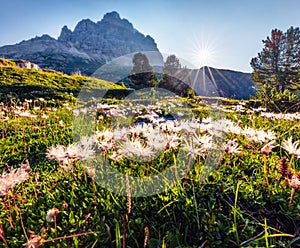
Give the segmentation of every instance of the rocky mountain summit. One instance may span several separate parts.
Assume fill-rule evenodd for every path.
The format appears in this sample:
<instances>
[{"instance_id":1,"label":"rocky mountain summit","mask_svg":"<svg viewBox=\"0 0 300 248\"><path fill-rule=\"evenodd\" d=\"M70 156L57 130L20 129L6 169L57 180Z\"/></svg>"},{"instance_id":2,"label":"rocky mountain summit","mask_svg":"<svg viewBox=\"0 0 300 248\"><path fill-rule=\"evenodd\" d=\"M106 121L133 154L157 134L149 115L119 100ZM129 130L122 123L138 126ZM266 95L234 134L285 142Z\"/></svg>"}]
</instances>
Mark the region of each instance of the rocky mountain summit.
<instances>
[{"instance_id":1,"label":"rocky mountain summit","mask_svg":"<svg viewBox=\"0 0 300 248\"><path fill-rule=\"evenodd\" d=\"M12 59L21 59L28 60L38 65L42 68L47 68L57 70L69 74L76 72L80 72L86 75L92 75L99 67L115 58L131 53L145 51L159 51L153 38L144 35L135 29L129 21L125 19L121 19L120 15L116 12L111 12L104 15L103 19L95 23L89 19L82 20L78 23L73 31L66 26L62 28L60 36L56 39L46 35L21 42L17 44L0 47L0 57Z\"/></svg>"}]
</instances>

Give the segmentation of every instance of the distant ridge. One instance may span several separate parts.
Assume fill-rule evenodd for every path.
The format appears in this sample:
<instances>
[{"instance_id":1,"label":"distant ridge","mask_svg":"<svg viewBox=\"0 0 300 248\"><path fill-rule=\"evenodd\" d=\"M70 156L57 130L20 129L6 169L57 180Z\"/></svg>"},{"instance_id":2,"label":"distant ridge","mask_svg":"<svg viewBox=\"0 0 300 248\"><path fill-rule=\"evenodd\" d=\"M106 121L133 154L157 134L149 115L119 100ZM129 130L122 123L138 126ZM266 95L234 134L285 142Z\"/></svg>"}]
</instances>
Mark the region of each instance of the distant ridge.
<instances>
[{"instance_id":1,"label":"distant ridge","mask_svg":"<svg viewBox=\"0 0 300 248\"><path fill-rule=\"evenodd\" d=\"M236 99L249 99L250 95L255 95L255 87L251 79L251 73L246 73L232 70L224 69L220 69L204 66L200 70L211 83L217 90L217 94L221 97L231 98ZM204 80L198 79L199 83Z\"/></svg>"},{"instance_id":2,"label":"distant ridge","mask_svg":"<svg viewBox=\"0 0 300 248\"><path fill-rule=\"evenodd\" d=\"M185 72L177 74L177 78L181 80L190 86L194 90L197 95L212 97L222 97L236 99L249 99L251 95L255 95L255 87L251 79L251 73L247 73L224 69L219 69L205 66L199 69L189 69Z\"/></svg>"},{"instance_id":3,"label":"distant ridge","mask_svg":"<svg viewBox=\"0 0 300 248\"><path fill-rule=\"evenodd\" d=\"M47 68L57 70L69 74L79 72L85 75L91 75L102 65L109 61L120 56L136 52L145 51L159 51L153 38L148 35L146 36L136 30L128 20L120 18L120 15L114 11L104 15L103 19L95 23L89 19L81 20L72 32L66 25L62 28L60 36L55 39L46 34L35 38L12 45L0 47L0 57L11 59L23 59L39 65L42 68Z\"/></svg>"},{"instance_id":4,"label":"distant ridge","mask_svg":"<svg viewBox=\"0 0 300 248\"><path fill-rule=\"evenodd\" d=\"M172 91L177 94L181 95L181 94L185 95L189 87L194 90L197 95L212 97L221 97L237 99L249 99L251 95L255 96L255 88L254 84L251 80L251 73L247 73L225 69L219 69L207 66L197 69L189 69L184 67L176 71L171 75L172 79L168 85L157 85ZM95 72L94 76L99 78L117 83L123 82L128 88L135 88L135 85L129 80L128 76L131 72L133 67L132 62L132 53L131 55L127 55L113 61L105 65ZM145 52L155 72L160 80L162 78L163 68L163 61L160 57L158 52ZM146 84L144 87L148 87Z\"/></svg>"}]
</instances>

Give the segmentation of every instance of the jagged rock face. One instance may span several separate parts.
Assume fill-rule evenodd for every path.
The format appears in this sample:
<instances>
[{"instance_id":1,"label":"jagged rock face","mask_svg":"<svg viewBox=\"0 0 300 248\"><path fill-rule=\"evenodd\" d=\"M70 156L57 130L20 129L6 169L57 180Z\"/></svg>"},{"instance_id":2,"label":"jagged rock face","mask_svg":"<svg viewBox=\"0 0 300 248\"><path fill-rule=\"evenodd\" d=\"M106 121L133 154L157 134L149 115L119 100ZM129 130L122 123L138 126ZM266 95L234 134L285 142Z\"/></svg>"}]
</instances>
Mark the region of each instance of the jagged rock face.
<instances>
[{"instance_id":1,"label":"jagged rock face","mask_svg":"<svg viewBox=\"0 0 300 248\"><path fill-rule=\"evenodd\" d=\"M96 23L88 19L83 20L78 23L73 32L66 25L62 29L60 35L57 40L47 35L34 38L27 41L23 41L15 45L4 46L0 48L0 57L12 59L25 59L37 64L42 68L48 68L64 72L70 74L79 71L83 74L91 75L95 71L102 65L111 60L120 56L136 52L145 51L158 51L157 45L150 36L145 36L136 30L130 22L125 19L121 19L117 12L106 13L102 20Z\"/></svg>"},{"instance_id":2,"label":"jagged rock face","mask_svg":"<svg viewBox=\"0 0 300 248\"><path fill-rule=\"evenodd\" d=\"M36 64L29 62L31 61L21 60L15 60L14 62L16 63L16 67L17 66L20 68L31 69L40 70L39 66Z\"/></svg>"}]
</instances>

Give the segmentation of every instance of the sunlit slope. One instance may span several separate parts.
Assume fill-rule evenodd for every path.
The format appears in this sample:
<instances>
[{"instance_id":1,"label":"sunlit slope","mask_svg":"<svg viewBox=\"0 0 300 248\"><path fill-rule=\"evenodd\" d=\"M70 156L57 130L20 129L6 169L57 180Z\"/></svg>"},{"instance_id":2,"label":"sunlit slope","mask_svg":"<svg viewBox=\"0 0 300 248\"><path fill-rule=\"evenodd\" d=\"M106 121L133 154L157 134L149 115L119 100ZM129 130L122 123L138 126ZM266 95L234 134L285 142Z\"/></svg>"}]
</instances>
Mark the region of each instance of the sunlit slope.
<instances>
[{"instance_id":1,"label":"sunlit slope","mask_svg":"<svg viewBox=\"0 0 300 248\"><path fill-rule=\"evenodd\" d=\"M14 61L4 59L0 58L0 92L2 97L8 94L26 95L28 97L36 95L49 95L59 93L71 93L75 95L79 93L82 87L94 90L126 91L126 88L104 80L78 75L71 76L52 70L42 70L19 68Z\"/></svg>"}]
</instances>

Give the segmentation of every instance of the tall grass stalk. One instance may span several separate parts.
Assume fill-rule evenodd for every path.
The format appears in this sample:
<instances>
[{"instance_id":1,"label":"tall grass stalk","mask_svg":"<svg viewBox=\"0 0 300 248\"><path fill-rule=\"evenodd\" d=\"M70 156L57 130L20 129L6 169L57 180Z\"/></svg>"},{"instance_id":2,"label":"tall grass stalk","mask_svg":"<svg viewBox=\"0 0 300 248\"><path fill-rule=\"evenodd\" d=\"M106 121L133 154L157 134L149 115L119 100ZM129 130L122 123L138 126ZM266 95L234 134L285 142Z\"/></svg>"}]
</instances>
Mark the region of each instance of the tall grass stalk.
<instances>
[{"instance_id":1,"label":"tall grass stalk","mask_svg":"<svg viewBox=\"0 0 300 248\"><path fill-rule=\"evenodd\" d=\"M240 245L239 234L238 235L237 222L237 204L239 188L242 182L243 181L238 181L235 193L235 198L233 210L233 216L234 220L233 227L233 231L237 242L236 242L238 246Z\"/></svg>"},{"instance_id":2,"label":"tall grass stalk","mask_svg":"<svg viewBox=\"0 0 300 248\"><path fill-rule=\"evenodd\" d=\"M263 154L264 164L264 175L265 181L268 187L269 185L268 176L269 172L268 163L267 165L268 161L268 156L264 155Z\"/></svg>"},{"instance_id":3,"label":"tall grass stalk","mask_svg":"<svg viewBox=\"0 0 300 248\"><path fill-rule=\"evenodd\" d=\"M269 247L268 239L269 235L268 231L267 222L266 218L264 218L264 230L265 234L264 235L266 247L267 248Z\"/></svg>"},{"instance_id":4,"label":"tall grass stalk","mask_svg":"<svg viewBox=\"0 0 300 248\"><path fill-rule=\"evenodd\" d=\"M121 248L121 243L120 241L121 235L119 222L117 222L116 225L116 229L115 233L116 239L115 237L116 241L116 248Z\"/></svg>"},{"instance_id":5,"label":"tall grass stalk","mask_svg":"<svg viewBox=\"0 0 300 248\"><path fill-rule=\"evenodd\" d=\"M197 202L195 192L195 188L193 184L193 195L195 207L196 214L197 218L197 222L198 230L200 230L200 225L199 212Z\"/></svg>"}]
</instances>

